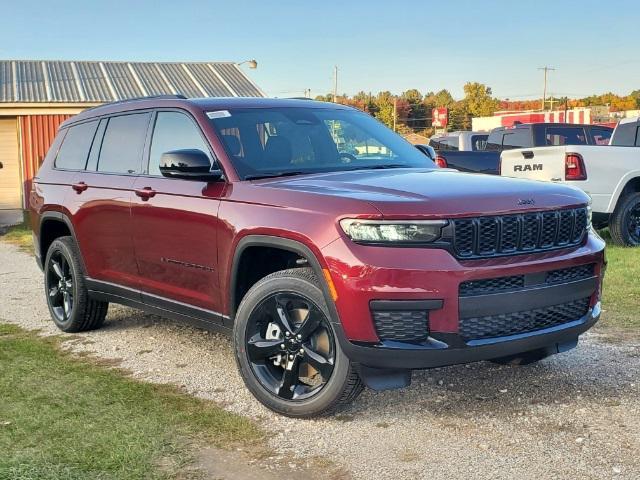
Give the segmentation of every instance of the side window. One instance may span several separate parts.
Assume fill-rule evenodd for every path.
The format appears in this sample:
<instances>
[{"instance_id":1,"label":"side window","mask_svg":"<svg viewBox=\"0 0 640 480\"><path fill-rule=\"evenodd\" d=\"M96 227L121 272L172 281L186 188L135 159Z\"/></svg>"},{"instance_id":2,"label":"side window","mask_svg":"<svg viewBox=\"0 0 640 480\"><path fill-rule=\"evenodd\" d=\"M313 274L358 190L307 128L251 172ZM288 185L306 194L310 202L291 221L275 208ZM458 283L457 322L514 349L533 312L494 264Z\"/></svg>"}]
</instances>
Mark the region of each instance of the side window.
<instances>
[{"instance_id":1,"label":"side window","mask_svg":"<svg viewBox=\"0 0 640 480\"><path fill-rule=\"evenodd\" d=\"M505 131L502 144L503 149L513 149L527 147L530 145L530 130L527 128L516 128L516 129Z\"/></svg>"},{"instance_id":2,"label":"side window","mask_svg":"<svg viewBox=\"0 0 640 480\"><path fill-rule=\"evenodd\" d=\"M611 144L615 146L635 146L637 138L638 122L629 122L627 123L622 123L618 125L612 138Z\"/></svg>"},{"instance_id":3,"label":"side window","mask_svg":"<svg viewBox=\"0 0 640 480\"><path fill-rule=\"evenodd\" d=\"M209 150L208 146L204 140L199 128L187 115L177 112L159 112L156 119L151 146L148 173L151 175L161 175L159 168L162 154L169 151L184 149L198 149L210 156Z\"/></svg>"},{"instance_id":4,"label":"side window","mask_svg":"<svg viewBox=\"0 0 640 480\"><path fill-rule=\"evenodd\" d=\"M55 161L55 167L62 169L82 170L85 169L89 153L98 124L97 120L69 127L59 151Z\"/></svg>"},{"instance_id":5,"label":"side window","mask_svg":"<svg viewBox=\"0 0 640 480\"><path fill-rule=\"evenodd\" d=\"M488 135L474 135L472 136L471 137L471 142L472 150L475 151L481 150L485 150L487 143Z\"/></svg>"},{"instance_id":6,"label":"side window","mask_svg":"<svg viewBox=\"0 0 640 480\"><path fill-rule=\"evenodd\" d=\"M498 151L502 150L502 146L504 133L503 129L495 132L491 132L488 137L485 146L485 150L494 151Z\"/></svg>"},{"instance_id":7,"label":"side window","mask_svg":"<svg viewBox=\"0 0 640 480\"><path fill-rule=\"evenodd\" d=\"M612 134L612 130L608 128L593 127L590 132L592 139L592 143L596 145L609 145L610 139Z\"/></svg>"},{"instance_id":8,"label":"side window","mask_svg":"<svg viewBox=\"0 0 640 480\"><path fill-rule=\"evenodd\" d=\"M93 141L86 166L86 170L95 172L97 168L99 154L100 154L101 147L104 134L108 121L108 119L101 119Z\"/></svg>"},{"instance_id":9,"label":"side window","mask_svg":"<svg viewBox=\"0 0 640 480\"><path fill-rule=\"evenodd\" d=\"M109 119L103 139L98 162L98 171L114 173L136 173L140 171L140 166L150 117L151 113L136 113L112 117Z\"/></svg>"},{"instance_id":10,"label":"side window","mask_svg":"<svg viewBox=\"0 0 640 480\"><path fill-rule=\"evenodd\" d=\"M453 151L458 151L459 149L459 137L447 137L445 141L444 142L446 145L446 150Z\"/></svg>"},{"instance_id":11,"label":"side window","mask_svg":"<svg viewBox=\"0 0 640 480\"><path fill-rule=\"evenodd\" d=\"M585 145L588 143L585 131L583 127L548 127L545 132L546 140L546 145L552 145L556 146L561 145Z\"/></svg>"}]
</instances>

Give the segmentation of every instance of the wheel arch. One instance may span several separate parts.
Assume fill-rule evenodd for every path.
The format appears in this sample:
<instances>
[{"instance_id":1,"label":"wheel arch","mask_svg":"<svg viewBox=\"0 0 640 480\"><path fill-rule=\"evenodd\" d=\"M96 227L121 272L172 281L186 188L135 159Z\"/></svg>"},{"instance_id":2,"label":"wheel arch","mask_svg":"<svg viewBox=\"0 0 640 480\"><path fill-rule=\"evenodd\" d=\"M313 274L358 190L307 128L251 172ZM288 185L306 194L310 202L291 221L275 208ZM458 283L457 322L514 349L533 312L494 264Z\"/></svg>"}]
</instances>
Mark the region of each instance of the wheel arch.
<instances>
[{"instance_id":1,"label":"wheel arch","mask_svg":"<svg viewBox=\"0 0 640 480\"><path fill-rule=\"evenodd\" d=\"M612 196L608 210L609 213L612 213L625 195L631 192L640 192L640 171L636 171L632 172L629 172L618 184L613 195Z\"/></svg>"},{"instance_id":2,"label":"wheel arch","mask_svg":"<svg viewBox=\"0 0 640 480\"><path fill-rule=\"evenodd\" d=\"M326 302L335 323L339 318L335 304L325 277L323 266L318 258L311 248L301 242L283 237L272 236L268 235L249 235L242 238L238 243L234 252L229 279L229 316L233 322L235 314L242 297L238 298L237 289L242 261L243 256L248 249L255 247L261 247L277 249L293 253L306 261L308 266L311 267L317 277Z\"/></svg>"},{"instance_id":3,"label":"wheel arch","mask_svg":"<svg viewBox=\"0 0 640 480\"><path fill-rule=\"evenodd\" d=\"M52 242L62 236L71 236L79 249L79 247L73 225L69 217L62 212L54 211L50 211L42 213L40 220L38 242L38 254L39 262L43 263L48 250ZM80 261L84 268L84 263L81 257Z\"/></svg>"}]
</instances>

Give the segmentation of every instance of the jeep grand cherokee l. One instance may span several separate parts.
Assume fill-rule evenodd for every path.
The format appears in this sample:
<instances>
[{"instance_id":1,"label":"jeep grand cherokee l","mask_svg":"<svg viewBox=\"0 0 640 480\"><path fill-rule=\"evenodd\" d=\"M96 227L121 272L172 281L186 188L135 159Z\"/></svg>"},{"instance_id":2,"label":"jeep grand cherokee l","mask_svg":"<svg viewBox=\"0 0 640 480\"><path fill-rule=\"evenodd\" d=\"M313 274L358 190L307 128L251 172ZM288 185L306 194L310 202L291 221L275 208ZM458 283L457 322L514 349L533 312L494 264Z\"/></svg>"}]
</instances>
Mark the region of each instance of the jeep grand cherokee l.
<instances>
[{"instance_id":1,"label":"jeep grand cherokee l","mask_svg":"<svg viewBox=\"0 0 640 480\"><path fill-rule=\"evenodd\" d=\"M599 318L604 242L591 231L588 196L569 186L462 173L437 168L427 157L369 115L344 106L304 100L148 98L111 104L84 111L63 124L36 178L29 200L37 256L44 272L45 294L54 323L66 333L98 328L103 322L111 301L231 334L238 367L248 389L266 406L285 415L301 417L323 414L356 397L365 384L374 390L408 386L412 370L483 360L529 363L576 346L579 335L591 327Z\"/></svg>"}]
</instances>

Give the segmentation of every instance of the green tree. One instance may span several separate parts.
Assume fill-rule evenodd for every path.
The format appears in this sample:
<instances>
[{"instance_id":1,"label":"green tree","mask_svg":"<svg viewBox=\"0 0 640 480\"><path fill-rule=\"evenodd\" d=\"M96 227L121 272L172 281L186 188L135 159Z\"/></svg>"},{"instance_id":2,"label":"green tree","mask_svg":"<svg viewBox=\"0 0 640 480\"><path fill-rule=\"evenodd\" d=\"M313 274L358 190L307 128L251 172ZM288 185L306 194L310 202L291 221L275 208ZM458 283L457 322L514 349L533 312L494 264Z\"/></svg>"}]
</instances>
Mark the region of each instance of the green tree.
<instances>
[{"instance_id":1,"label":"green tree","mask_svg":"<svg viewBox=\"0 0 640 480\"><path fill-rule=\"evenodd\" d=\"M489 116L493 114L499 107L499 101L493 98L492 95L491 88L483 84L476 82L469 82L464 85L465 98L463 100L465 104L467 113L474 117Z\"/></svg>"}]
</instances>

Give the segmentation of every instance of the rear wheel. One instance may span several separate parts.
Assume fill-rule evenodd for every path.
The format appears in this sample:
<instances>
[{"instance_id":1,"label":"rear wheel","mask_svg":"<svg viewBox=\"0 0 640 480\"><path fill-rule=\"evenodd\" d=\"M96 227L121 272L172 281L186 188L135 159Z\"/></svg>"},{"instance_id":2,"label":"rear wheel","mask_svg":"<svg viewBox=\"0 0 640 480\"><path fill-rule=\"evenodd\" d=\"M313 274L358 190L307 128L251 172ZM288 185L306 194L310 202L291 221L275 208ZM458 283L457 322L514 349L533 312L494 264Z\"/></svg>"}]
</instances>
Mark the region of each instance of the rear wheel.
<instances>
[{"instance_id":1,"label":"rear wheel","mask_svg":"<svg viewBox=\"0 0 640 480\"><path fill-rule=\"evenodd\" d=\"M44 265L45 294L51 316L57 327L66 332L79 332L99 328L104 321L108 308L108 303L91 299L89 297L84 278L84 274L77 247L71 236L57 238L48 249Z\"/></svg>"},{"instance_id":2,"label":"rear wheel","mask_svg":"<svg viewBox=\"0 0 640 480\"><path fill-rule=\"evenodd\" d=\"M640 192L627 195L620 200L610 219L609 227L613 243L620 245L633 246L635 247L640 246Z\"/></svg>"},{"instance_id":3,"label":"rear wheel","mask_svg":"<svg viewBox=\"0 0 640 480\"><path fill-rule=\"evenodd\" d=\"M234 346L238 367L246 385L255 397L267 407L279 413L294 417L310 417L329 413L342 404L350 403L361 391L364 386L340 347L325 300L316 278L311 269L303 268L277 272L262 279L249 290L238 309L234 329Z\"/></svg>"}]
</instances>

